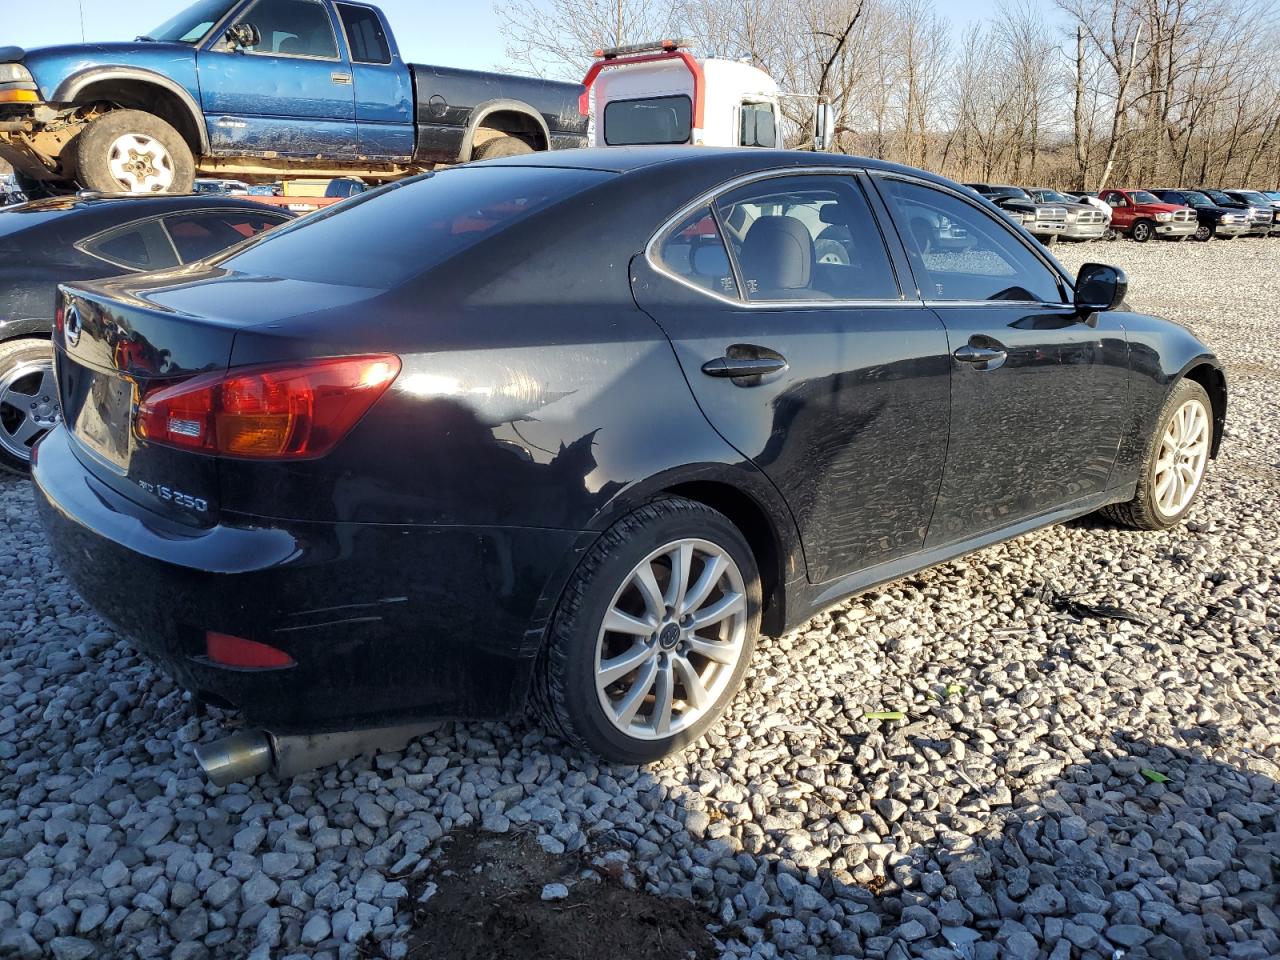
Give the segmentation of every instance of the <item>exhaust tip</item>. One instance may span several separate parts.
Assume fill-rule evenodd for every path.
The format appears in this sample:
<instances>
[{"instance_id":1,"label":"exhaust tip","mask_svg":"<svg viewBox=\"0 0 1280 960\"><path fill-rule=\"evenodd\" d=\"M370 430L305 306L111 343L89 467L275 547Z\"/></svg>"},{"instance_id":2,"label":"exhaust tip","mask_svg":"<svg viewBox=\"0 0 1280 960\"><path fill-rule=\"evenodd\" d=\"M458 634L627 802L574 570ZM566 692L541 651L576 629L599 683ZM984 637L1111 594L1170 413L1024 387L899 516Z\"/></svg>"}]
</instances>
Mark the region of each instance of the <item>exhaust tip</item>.
<instances>
[{"instance_id":1,"label":"exhaust tip","mask_svg":"<svg viewBox=\"0 0 1280 960\"><path fill-rule=\"evenodd\" d=\"M195 749L196 758L203 772L214 785L221 787L271 771L274 760L271 738L267 733L257 730L243 730L208 744L197 745Z\"/></svg>"}]
</instances>

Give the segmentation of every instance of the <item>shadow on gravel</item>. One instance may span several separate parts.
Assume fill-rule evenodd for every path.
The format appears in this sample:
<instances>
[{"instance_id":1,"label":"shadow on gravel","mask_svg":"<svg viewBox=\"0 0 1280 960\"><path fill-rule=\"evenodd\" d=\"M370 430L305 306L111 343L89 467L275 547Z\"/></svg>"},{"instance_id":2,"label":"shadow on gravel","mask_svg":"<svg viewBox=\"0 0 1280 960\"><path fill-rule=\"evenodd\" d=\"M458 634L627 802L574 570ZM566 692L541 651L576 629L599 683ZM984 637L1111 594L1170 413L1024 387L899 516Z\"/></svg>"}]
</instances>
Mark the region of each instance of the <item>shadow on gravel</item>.
<instances>
[{"instance_id":1,"label":"shadow on gravel","mask_svg":"<svg viewBox=\"0 0 1280 960\"><path fill-rule=\"evenodd\" d=\"M1228 739L1207 728L1190 728L1177 734L1186 746L1159 745L1118 736L1042 788L1023 788L1014 777L1006 780L1012 794L998 799L973 788L953 807L908 812L909 795L875 802L868 811L840 810L836 796L795 802L797 810L821 801L832 810L830 822L811 825L811 841L833 852L819 867L801 868L794 835L771 830L755 857L734 858L726 842L699 844L725 855L721 860L693 857L709 866L718 886L737 887L736 894L699 901L724 921L716 934L730 956L855 957L942 960L1153 958L1160 960L1272 960L1280 956L1280 787L1273 777L1207 758L1197 748L1218 746ZM686 822L718 819L714 807L685 812ZM907 736L885 749L918 747ZM1275 761L1254 753L1261 766L1275 770ZM928 843L907 843L907 835L933 837ZM854 783L850 796L873 786Z\"/></svg>"}]
</instances>

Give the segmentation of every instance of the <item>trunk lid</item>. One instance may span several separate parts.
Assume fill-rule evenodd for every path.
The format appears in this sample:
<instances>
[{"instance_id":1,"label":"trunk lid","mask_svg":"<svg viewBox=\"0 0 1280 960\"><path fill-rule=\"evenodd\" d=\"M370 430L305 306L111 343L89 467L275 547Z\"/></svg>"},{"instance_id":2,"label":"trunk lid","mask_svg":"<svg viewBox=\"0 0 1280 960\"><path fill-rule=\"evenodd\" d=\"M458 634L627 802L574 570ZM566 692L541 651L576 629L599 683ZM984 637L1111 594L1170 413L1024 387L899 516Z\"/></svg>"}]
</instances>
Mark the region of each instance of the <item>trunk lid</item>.
<instances>
[{"instance_id":1,"label":"trunk lid","mask_svg":"<svg viewBox=\"0 0 1280 960\"><path fill-rule=\"evenodd\" d=\"M194 526L208 526L217 521L218 466L214 458L146 443L135 435L134 420L138 402L150 392L206 372L227 368L236 331L231 325L159 309L140 300L105 295L93 287L60 287L61 323L55 333L55 367L64 420L79 459L97 478L128 498L174 520Z\"/></svg>"}]
</instances>

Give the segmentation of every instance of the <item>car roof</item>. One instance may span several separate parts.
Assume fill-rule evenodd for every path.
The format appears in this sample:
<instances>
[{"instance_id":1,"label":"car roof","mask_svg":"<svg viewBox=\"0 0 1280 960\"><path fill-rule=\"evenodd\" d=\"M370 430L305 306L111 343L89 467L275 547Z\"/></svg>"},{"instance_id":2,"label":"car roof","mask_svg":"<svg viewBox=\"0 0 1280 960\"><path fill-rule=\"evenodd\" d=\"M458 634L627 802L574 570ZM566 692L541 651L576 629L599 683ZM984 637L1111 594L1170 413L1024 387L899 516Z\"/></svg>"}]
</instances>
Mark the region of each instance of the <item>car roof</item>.
<instances>
[{"instance_id":1,"label":"car roof","mask_svg":"<svg viewBox=\"0 0 1280 960\"><path fill-rule=\"evenodd\" d=\"M87 193L83 192L64 196L40 198L6 209L15 212L48 213L71 213L77 211L127 210L141 217L177 208L187 208L191 206L242 206L259 209L265 206L239 197L213 197L197 193L149 195Z\"/></svg>"},{"instance_id":2,"label":"car roof","mask_svg":"<svg viewBox=\"0 0 1280 960\"><path fill-rule=\"evenodd\" d=\"M956 182L916 168L867 157L806 151L735 147L691 147L687 145L669 146L627 146L584 148L541 152L485 161L475 166L552 167L591 170L624 175L631 172L658 166L683 167L700 170L731 162L735 169L745 172L763 171L791 167L848 167L898 173L955 187Z\"/></svg>"}]
</instances>

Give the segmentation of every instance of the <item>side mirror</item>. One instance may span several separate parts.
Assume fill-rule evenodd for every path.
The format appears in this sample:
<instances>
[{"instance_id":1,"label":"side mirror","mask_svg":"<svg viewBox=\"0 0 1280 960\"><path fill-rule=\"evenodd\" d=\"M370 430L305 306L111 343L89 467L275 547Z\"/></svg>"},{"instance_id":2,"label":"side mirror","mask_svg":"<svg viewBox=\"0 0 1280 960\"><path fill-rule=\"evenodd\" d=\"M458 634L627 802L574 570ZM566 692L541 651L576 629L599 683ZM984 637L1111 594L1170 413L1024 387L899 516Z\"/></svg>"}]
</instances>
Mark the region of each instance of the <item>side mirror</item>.
<instances>
[{"instance_id":1,"label":"side mirror","mask_svg":"<svg viewBox=\"0 0 1280 960\"><path fill-rule=\"evenodd\" d=\"M1082 313L1091 313L1107 311L1113 309L1122 303L1127 292L1128 284L1127 277L1124 271L1118 267L1095 263L1086 263L1079 270L1075 287L1075 306Z\"/></svg>"},{"instance_id":2,"label":"side mirror","mask_svg":"<svg viewBox=\"0 0 1280 960\"><path fill-rule=\"evenodd\" d=\"M819 99L815 107L813 122L814 150L818 152L829 152L833 145L835 133L835 115L829 103L824 99Z\"/></svg>"},{"instance_id":3,"label":"side mirror","mask_svg":"<svg viewBox=\"0 0 1280 960\"><path fill-rule=\"evenodd\" d=\"M257 47L261 39L259 31L251 22L237 22L227 29L225 36L229 44L236 49Z\"/></svg>"}]
</instances>

